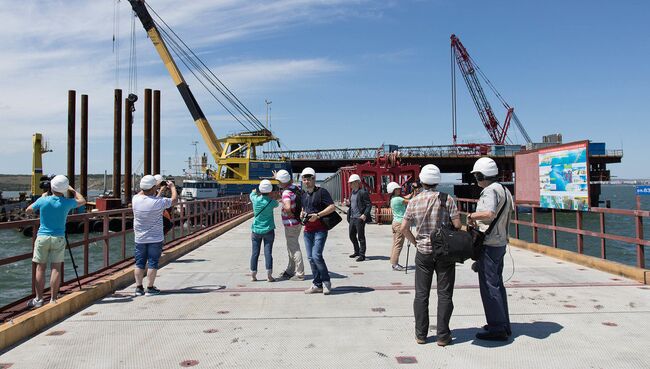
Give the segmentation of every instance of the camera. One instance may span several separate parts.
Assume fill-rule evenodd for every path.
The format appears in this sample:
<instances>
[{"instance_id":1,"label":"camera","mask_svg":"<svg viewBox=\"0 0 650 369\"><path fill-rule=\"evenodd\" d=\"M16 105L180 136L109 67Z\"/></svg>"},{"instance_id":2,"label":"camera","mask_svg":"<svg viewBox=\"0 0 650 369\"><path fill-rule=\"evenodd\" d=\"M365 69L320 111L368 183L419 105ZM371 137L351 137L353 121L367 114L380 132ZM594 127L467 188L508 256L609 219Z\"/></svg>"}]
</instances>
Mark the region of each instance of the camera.
<instances>
[{"instance_id":1,"label":"camera","mask_svg":"<svg viewBox=\"0 0 650 369\"><path fill-rule=\"evenodd\" d=\"M301 224L307 224L309 222L310 214L305 214L301 220L300 219Z\"/></svg>"},{"instance_id":2,"label":"camera","mask_svg":"<svg viewBox=\"0 0 650 369\"><path fill-rule=\"evenodd\" d=\"M51 181L54 177L54 175L43 175L45 176L41 176L39 186L39 188L43 190L44 192L51 193Z\"/></svg>"}]
</instances>

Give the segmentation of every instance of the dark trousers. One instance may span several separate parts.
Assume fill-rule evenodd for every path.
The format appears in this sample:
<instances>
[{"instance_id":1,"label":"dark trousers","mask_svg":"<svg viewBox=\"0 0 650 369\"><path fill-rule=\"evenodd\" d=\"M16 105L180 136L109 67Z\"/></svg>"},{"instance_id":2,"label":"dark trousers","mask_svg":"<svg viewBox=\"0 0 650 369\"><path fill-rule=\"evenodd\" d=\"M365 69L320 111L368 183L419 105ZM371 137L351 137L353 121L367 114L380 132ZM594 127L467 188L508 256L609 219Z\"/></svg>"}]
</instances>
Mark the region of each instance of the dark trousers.
<instances>
[{"instance_id":1,"label":"dark trousers","mask_svg":"<svg viewBox=\"0 0 650 369\"><path fill-rule=\"evenodd\" d=\"M487 328L490 332L499 333L505 332L510 334L511 330L508 307L506 290L503 281L502 275L504 264L504 258L506 251L506 246L499 247L485 246L482 254L478 261L478 270L480 293L485 313L487 324Z\"/></svg>"},{"instance_id":2,"label":"dark trousers","mask_svg":"<svg viewBox=\"0 0 650 369\"><path fill-rule=\"evenodd\" d=\"M415 260L416 269L415 276L415 298L413 304L415 319L415 329L416 337L422 339L426 339L429 329L429 299L434 271L437 278L437 338L441 339L445 338L451 334L449 326L450 319L454 308L452 299L455 280L455 262L450 262L436 261L431 254L427 255L417 252Z\"/></svg>"},{"instance_id":3,"label":"dark trousers","mask_svg":"<svg viewBox=\"0 0 650 369\"><path fill-rule=\"evenodd\" d=\"M365 223L362 219L356 218L351 218L349 225L349 237L353 244L354 249L354 253L365 257L366 251L365 225Z\"/></svg>"}]
</instances>

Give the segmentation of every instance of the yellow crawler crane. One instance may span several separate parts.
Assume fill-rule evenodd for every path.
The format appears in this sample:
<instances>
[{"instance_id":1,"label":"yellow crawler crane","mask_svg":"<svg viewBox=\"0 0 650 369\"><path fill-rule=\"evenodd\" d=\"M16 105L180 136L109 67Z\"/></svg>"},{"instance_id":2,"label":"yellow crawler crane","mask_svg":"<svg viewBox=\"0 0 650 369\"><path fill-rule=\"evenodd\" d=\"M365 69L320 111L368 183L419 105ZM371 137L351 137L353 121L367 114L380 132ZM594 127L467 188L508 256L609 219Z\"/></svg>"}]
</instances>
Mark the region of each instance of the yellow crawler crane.
<instances>
[{"instance_id":1,"label":"yellow crawler crane","mask_svg":"<svg viewBox=\"0 0 650 369\"><path fill-rule=\"evenodd\" d=\"M31 192L33 197L40 196L44 191L39 186L41 179L43 175L42 160L42 154L53 151L48 148L48 144L44 141L41 133L34 133L33 136L33 160L32 165L31 188Z\"/></svg>"},{"instance_id":2,"label":"yellow crawler crane","mask_svg":"<svg viewBox=\"0 0 650 369\"><path fill-rule=\"evenodd\" d=\"M271 177L273 170L285 169L291 172L290 162L279 160L258 160L256 148L272 141L279 142L270 130L266 129L225 85L217 88L225 97L256 129L218 139L175 62L159 30L159 26L149 12L147 3L142 0L129 0L133 10L141 22L150 39L163 62L195 122L204 141L217 164L217 170L210 172L223 188L225 194L247 192L264 177ZM174 39L171 47L181 47ZM170 38L173 31L162 31ZM229 113L234 114L217 99ZM185 53L185 59L190 56Z\"/></svg>"}]
</instances>

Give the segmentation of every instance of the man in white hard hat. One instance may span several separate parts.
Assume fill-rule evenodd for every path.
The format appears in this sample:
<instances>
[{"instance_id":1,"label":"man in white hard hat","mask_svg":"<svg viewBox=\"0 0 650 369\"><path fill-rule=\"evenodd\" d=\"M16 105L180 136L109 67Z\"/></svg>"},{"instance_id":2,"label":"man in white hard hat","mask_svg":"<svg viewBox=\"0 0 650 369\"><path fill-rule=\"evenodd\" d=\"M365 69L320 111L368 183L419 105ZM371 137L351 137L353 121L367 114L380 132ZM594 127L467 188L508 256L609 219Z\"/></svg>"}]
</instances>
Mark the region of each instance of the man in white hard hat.
<instances>
[{"instance_id":1,"label":"man in white hard hat","mask_svg":"<svg viewBox=\"0 0 650 369\"><path fill-rule=\"evenodd\" d=\"M277 201L269 196L273 190L273 185L269 180L265 179L260 182L258 189L254 189L249 196L252 203L254 216L253 222L251 226L252 236L252 253L250 261L251 281L257 281L257 266L261 250L262 242L264 243L264 249L265 265L267 273L267 282L274 282L275 278L272 276L273 266L272 249L275 237L275 226L273 214L273 209L279 205Z\"/></svg>"},{"instance_id":2,"label":"man in white hard hat","mask_svg":"<svg viewBox=\"0 0 650 369\"><path fill-rule=\"evenodd\" d=\"M40 224L35 242L32 261L37 264L35 275L35 283L36 297L28 302L28 307L39 307L43 305L45 278L48 258L51 264L51 276L50 280L51 296L50 303L56 303L60 282L60 273L66 245L65 234L67 216L72 209L82 206L86 203L84 197L72 188L67 177L62 175L58 175L50 180L51 195L46 192L35 202L26 209L27 214L36 211L40 211ZM69 191L74 194L74 199L65 197L65 193Z\"/></svg>"},{"instance_id":3,"label":"man in white hard hat","mask_svg":"<svg viewBox=\"0 0 650 369\"><path fill-rule=\"evenodd\" d=\"M371 204L368 191L361 187L361 178L356 174L352 174L348 180L351 191L350 198L348 202L349 208L347 215L347 219L349 224L349 237L353 245L354 252L348 257L356 258L356 262L365 261L366 249L365 225L371 218Z\"/></svg>"},{"instance_id":4,"label":"man in white hard hat","mask_svg":"<svg viewBox=\"0 0 650 369\"><path fill-rule=\"evenodd\" d=\"M437 228L442 226L436 223L440 212L442 216L448 218L456 229L461 227L460 216L454 200L448 195L445 204L441 204L440 195L436 188L442 178L439 168L431 163L424 166L420 172L419 177L423 190L409 202L401 225L401 230L404 235L411 243L416 245L417 251L415 261L416 268L415 277L415 287L416 291L413 304L415 319L415 329L416 343L425 344L429 327L429 299L434 271L437 278L437 338L436 342L440 346L445 346L452 342L452 338L449 324L453 309L453 303L452 299L455 280L455 263L447 261L433 259L433 251L429 235ZM410 230L411 224L416 225L417 237Z\"/></svg>"},{"instance_id":5,"label":"man in white hard hat","mask_svg":"<svg viewBox=\"0 0 650 369\"><path fill-rule=\"evenodd\" d=\"M157 295L161 292L154 284L157 273L159 260L161 255L164 241L163 214L164 210L172 206L177 201L177 192L171 181L167 183L171 190L172 194L171 198L161 197L156 197L156 178L151 175L144 175L140 181L140 192L133 197L132 202L134 221L135 251L134 250L135 267L134 272L136 283L135 296L147 295L148 296ZM142 285L146 269L148 284L146 291Z\"/></svg>"},{"instance_id":6,"label":"man in white hard hat","mask_svg":"<svg viewBox=\"0 0 650 369\"><path fill-rule=\"evenodd\" d=\"M287 246L288 256L288 264L286 269L278 278L299 281L304 280L304 269L303 258L299 242L299 237L302 227L300 220L300 213L302 210L302 191L292 183L292 179L290 173L285 170L280 170L274 173L274 178L279 181L279 186L282 191L281 198L282 204L281 213Z\"/></svg>"},{"instance_id":7,"label":"man in white hard hat","mask_svg":"<svg viewBox=\"0 0 650 369\"><path fill-rule=\"evenodd\" d=\"M330 294L332 288L328 269L323 256L324 249L328 234L328 230L321 218L335 212L335 206L330 194L325 188L316 186L316 174L313 168L307 167L301 173L303 189L302 200L303 209L301 213L301 219L305 219L304 238L307 255L312 270L313 278L312 285L304 292L308 294L322 293L326 295Z\"/></svg>"},{"instance_id":8,"label":"man in white hard hat","mask_svg":"<svg viewBox=\"0 0 650 369\"><path fill-rule=\"evenodd\" d=\"M479 230L486 233L482 254L476 264L476 269L478 273L480 292L487 322L482 331L476 334L477 339L504 341L512 334L508 310L507 295L502 276L504 264L504 258L508 241L508 231L511 213L514 207L512 196L508 189L497 181L498 169L496 162L492 158L482 157L475 162L472 172L482 190L475 212L467 215L468 224L478 226Z\"/></svg>"}]
</instances>

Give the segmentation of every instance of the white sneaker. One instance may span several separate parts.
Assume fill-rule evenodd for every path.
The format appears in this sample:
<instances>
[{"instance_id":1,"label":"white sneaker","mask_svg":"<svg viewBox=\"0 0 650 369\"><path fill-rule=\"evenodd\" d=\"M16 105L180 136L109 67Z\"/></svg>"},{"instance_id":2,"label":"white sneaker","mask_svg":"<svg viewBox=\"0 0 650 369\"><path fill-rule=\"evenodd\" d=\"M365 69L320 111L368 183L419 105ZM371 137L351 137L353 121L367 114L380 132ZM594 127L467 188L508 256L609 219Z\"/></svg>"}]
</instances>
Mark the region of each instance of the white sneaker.
<instances>
[{"instance_id":1,"label":"white sneaker","mask_svg":"<svg viewBox=\"0 0 650 369\"><path fill-rule=\"evenodd\" d=\"M49 303L50 304L57 304L57 299L51 299Z\"/></svg>"},{"instance_id":2,"label":"white sneaker","mask_svg":"<svg viewBox=\"0 0 650 369\"><path fill-rule=\"evenodd\" d=\"M323 282L323 294L325 295L329 295L331 292L331 283L330 281L327 281Z\"/></svg>"},{"instance_id":3,"label":"white sneaker","mask_svg":"<svg viewBox=\"0 0 650 369\"><path fill-rule=\"evenodd\" d=\"M309 288L304 291L305 294L310 294L321 293L323 292L323 288L320 288L312 284Z\"/></svg>"},{"instance_id":4,"label":"white sneaker","mask_svg":"<svg viewBox=\"0 0 650 369\"><path fill-rule=\"evenodd\" d=\"M37 308L42 306L43 304L43 299L39 300L38 300L36 298L30 299L27 304L27 307L30 308Z\"/></svg>"}]
</instances>

